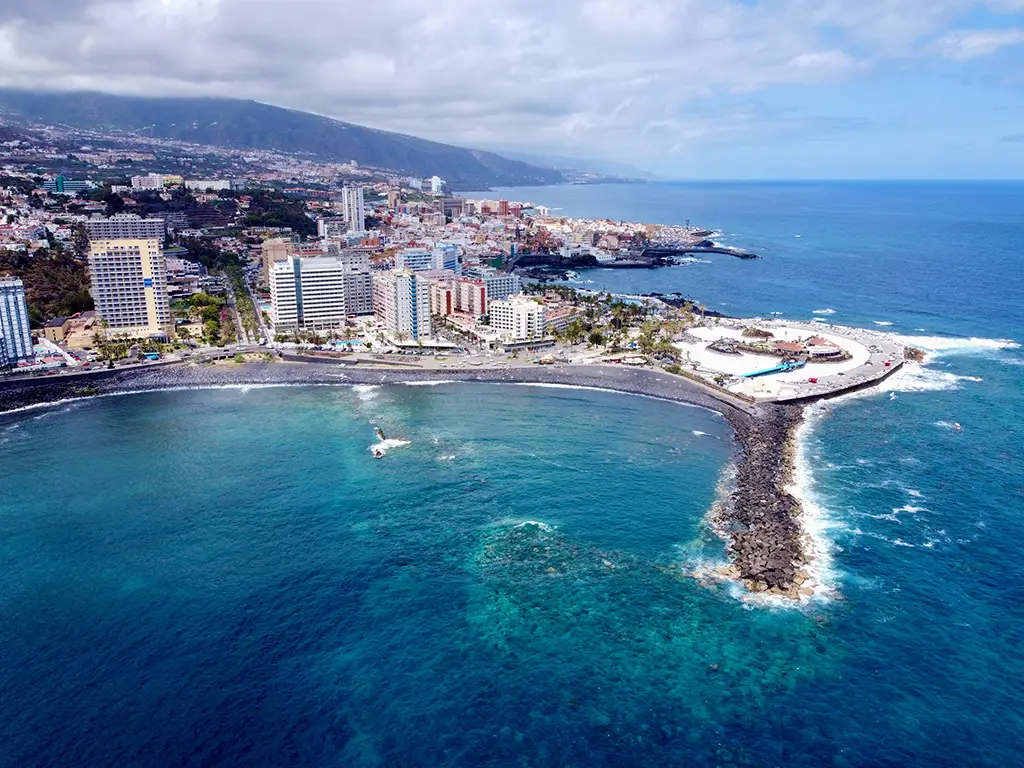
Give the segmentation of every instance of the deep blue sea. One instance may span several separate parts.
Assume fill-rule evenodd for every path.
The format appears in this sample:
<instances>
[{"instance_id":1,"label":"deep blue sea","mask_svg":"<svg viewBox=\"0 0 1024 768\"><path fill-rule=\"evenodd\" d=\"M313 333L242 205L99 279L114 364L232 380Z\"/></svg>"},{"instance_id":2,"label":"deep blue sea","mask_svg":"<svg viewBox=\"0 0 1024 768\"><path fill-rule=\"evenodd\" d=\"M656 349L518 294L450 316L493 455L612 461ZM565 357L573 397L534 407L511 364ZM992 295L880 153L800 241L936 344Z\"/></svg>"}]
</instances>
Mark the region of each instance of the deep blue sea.
<instances>
[{"instance_id":1,"label":"deep blue sea","mask_svg":"<svg viewBox=\"0 0 1024 768\"><path fill-rule=\"evenodd\" d=\"M765 257L752 263L721 256L662 270L581 272L581 286L628 292L677 291L736 315L776 312L896 332L930 352L928 362L895 375L883 388L810 411L798 477L830 590L803 609L752 608L730 591L708 589L686 575L696 565L720 561L724 550L703 522L732 456L729 426L711 412L643 398L574 389L501 385L219 389L98 398L0 417L0 766L1007 766L1024 764L1024 617L1020 586L1024 581L1024 351L1024 184L720 184L545 188L497 192L583 215L704 225ZM371 419L410 443L375 462Z\"/></svg>"}]
</instances>

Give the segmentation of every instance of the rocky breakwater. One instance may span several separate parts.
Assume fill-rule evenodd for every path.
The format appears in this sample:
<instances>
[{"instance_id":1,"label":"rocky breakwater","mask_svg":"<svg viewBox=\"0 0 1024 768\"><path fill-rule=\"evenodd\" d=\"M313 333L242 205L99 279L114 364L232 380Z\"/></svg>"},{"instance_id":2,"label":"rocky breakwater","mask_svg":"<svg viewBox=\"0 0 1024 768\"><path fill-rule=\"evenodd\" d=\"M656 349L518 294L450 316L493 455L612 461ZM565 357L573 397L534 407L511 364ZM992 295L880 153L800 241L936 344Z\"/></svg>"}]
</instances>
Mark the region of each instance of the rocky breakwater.
<instances>
[{"instance_id":1,"label":"rocky breakwater","mask_svg":"<svg viewBox=\"0 0 1024 768\"><path fill-rule=\"evenodd\" d=\"M731 418L741 450L737 468L736 484L729 500L719 511L716 526L728 542L732 564L716 572L719 577L741 580L752 593L763 593L795 599L812 596L813 592L808 585L809 575L804 569L806 556L800 519L801 503L785 490L792 473L795 431L802 419L801 409L793 406L773 405L762 407L757 414Z\"/></svg>"}]
</instances>

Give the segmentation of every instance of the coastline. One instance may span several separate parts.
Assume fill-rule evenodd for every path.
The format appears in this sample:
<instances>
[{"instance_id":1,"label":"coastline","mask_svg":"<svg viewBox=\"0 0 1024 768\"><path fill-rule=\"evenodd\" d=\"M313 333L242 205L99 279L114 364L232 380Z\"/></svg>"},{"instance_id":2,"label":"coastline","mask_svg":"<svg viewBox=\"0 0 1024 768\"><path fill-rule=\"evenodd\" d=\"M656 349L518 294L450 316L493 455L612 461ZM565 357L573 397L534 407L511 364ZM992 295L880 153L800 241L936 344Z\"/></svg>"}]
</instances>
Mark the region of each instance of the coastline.
<instances>
[{"instance_id":1,"label":"coastline","mask_svg":"<svg viewBox=\"0 0 1024 768\"><path fill-rule=\"evenodd\" d=\"M719 413L733 429L736 448L736 483L713 519L714 528L727 543L731 564L715 573L715 577L741 581L750 592L795 600L811 597L819 580L811 577L802 502L792 494L797 432L803 421L803 406L779 404L753 404L684 377L653 370L593 365L483 369L471 371L359 368L312 361L205 365L189 363L100 372L74 377L0 381L0 414L82 398L161 391L242 386L330 386L457 382L558 385L619 392L700 407Z\"/></svg>"}]
</instances>

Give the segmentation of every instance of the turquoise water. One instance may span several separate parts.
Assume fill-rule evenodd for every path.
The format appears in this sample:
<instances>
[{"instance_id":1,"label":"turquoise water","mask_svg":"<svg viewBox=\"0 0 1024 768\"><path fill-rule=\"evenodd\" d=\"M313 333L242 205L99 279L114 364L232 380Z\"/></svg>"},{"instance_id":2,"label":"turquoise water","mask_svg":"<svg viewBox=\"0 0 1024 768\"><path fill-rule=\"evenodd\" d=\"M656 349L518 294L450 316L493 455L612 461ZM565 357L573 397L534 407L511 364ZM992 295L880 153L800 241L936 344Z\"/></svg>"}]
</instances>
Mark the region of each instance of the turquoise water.
<instances>
[{"instance_id":1,"label":"turquoise water","mask_svg":"<svg viewBox=\"0 0 1024 768\"><path fill-rule=\"evenodd\" d=\"M759 263L722 259L652 273L589 271L580 278L623 290L677 290L734 311L820 317L898 332L930 351L928 364L896 375L882 391L829 404L810 413L799 480L823 554L831 595L803 610L750 609L728 591L707 589L681 573L722 557L722 547L701 522L730 457L729 428L710 412L642 398L572 389L485 385L340 389L230 389L106 398L0 417L0 614L0 766L76 766L581 766L666 765L1003 766L1021 764L1024 609L1019 604L1024 486L1019 415L1024 397L1024 309L1019 273L1024 185L699 185L550 189L522 194L570 212L705 223L766 254ZM373 461L371 419L411 444Z\"/></svg>"}]
</instances>

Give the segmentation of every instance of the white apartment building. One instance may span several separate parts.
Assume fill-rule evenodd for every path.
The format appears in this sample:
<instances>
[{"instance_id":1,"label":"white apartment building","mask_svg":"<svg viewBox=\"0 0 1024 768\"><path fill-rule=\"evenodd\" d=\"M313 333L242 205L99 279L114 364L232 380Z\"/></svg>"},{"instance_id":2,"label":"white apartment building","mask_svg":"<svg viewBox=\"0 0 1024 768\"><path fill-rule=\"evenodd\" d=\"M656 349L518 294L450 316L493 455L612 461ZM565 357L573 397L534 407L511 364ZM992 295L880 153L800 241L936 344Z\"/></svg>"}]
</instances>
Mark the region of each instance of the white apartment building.
<instances>
[{"instance_id":1,"label":"white apartment building","mask_svg":"<svg viewBox=\"0 0 1024 768\"><path fill-rule=\"evenodd\" d=\"M173 327L170 313L166 277L167 269L162 247L162 238L95 238L90 240L89 262L92 292L98 310L110 333L138 338L168 337Z\"/></svg>"},{"instance_id":2,"label":"white apartment building","mask_svg":"<svg viewBox=\"0 0 1024 768\"><path fill-rule=\"evenodd\" d=\"M29 322L27 302L23 283L21 279L12 277L0 277L0 368L34 362L34 351Z\"/></svg>"},{"instance_id":3,"label":"white apartment building","mask_svg":"<svg viewBox=\"0 0 1024 768\"><path fill-rule=\"evenodd\" d=\"M166 231L166 225L164 219L154 218L142 218L134 214L116 214L108 218L96 216L86 221L84 225L90 240L116 239L120 238L131 239L163 239Z\"/></svg>"},{"instance_id":4,"label":"white apartment building","mask_svg":"<svg viewBox=\"0 0 1024 768\"><path fill-rule=\"evenodd\" d=\"M422 248L406 248L397 252L394 257L395 269L409 269L413 271L449 270L454 274L459 274L459 254L458 247L454 245L442 245L432 249Z\"/></svg>"},{"instance_id":5,"label":"white apartment building","mask_svg":"<svg viewBox=\"0 0 1024 768\"><path fill-rule=\"evenodd\" d=\"M430 296L430 283L428 279L418 276L408 268L373 273L373 294L374 312L377 322L393 335L416 339L429 337L432 331Z\"/></svg>"},{"instance_id":6,"label":"white apartment building","mask_svg":"<svg viewBox=\"0 0 1024 768\"><path fill-rule=\"evenodd\" d=\"M345 186L342 191L342 199L345 219L350 233L359 233L365 231L365 215L364 192L363 187L351 187Z\"/></svg>"},{"instance_id":7,"label":"white apartment building","mask_svg":"<svg viewBox=\"0 0 1024 768\"><path fill-rule=\"evenodd\" d=\"M443 190L444 180L439 177L435 175L430 179L431 191L434 194L440 194Z\"/></svg>"},{"instance_id":8,"label":"white apartment building","mask_svg":"<svg viewBox=\"0 0 1024 768\"><path fill-rule=\"evenodd\" d=\"M500 299L489 303L489 311L490 325L506 339L518 341L544 337L546 325L545 309L543 305L522 295L518 295L505 299Z\"/></svg>"},{"instance_id":9,"label":"white apartment building","mask_svg":"<svg viewBox=\"0 0 1024 768\"><path fill-rule=\"evenodd\" d=\"M190 179L184 181L184 187L189 190L204 191L208 190L213 191L223 191L232 189L233 185L230 180L220 179Z\"/></svg>"},{"instance_id":10,"label":"white apartment building","mask_svg":"<svg viewBox=\"0 0 1024 768\"><path fill-rule=\"evenodd\" d=\"M151 173L146 175L139 175L131 177L131 185L133 189L140 190L163 190L164 186L164 175Z\"/></svg>"},{"instance_id":11,"label":"white apartment building","mask_svg":"<svg viewBox=\"0 0 1024 768\"><path fill-rule=\"evenodd\" d=\"M271 315L275 331L279 333L300 329L315 330L339 329L344 327L347 315L345 267L341 259L334 257L306 258L290 256L283 261L275 263L270 269L269 278L272 308Z\"/></svg>"}]
</instances>

